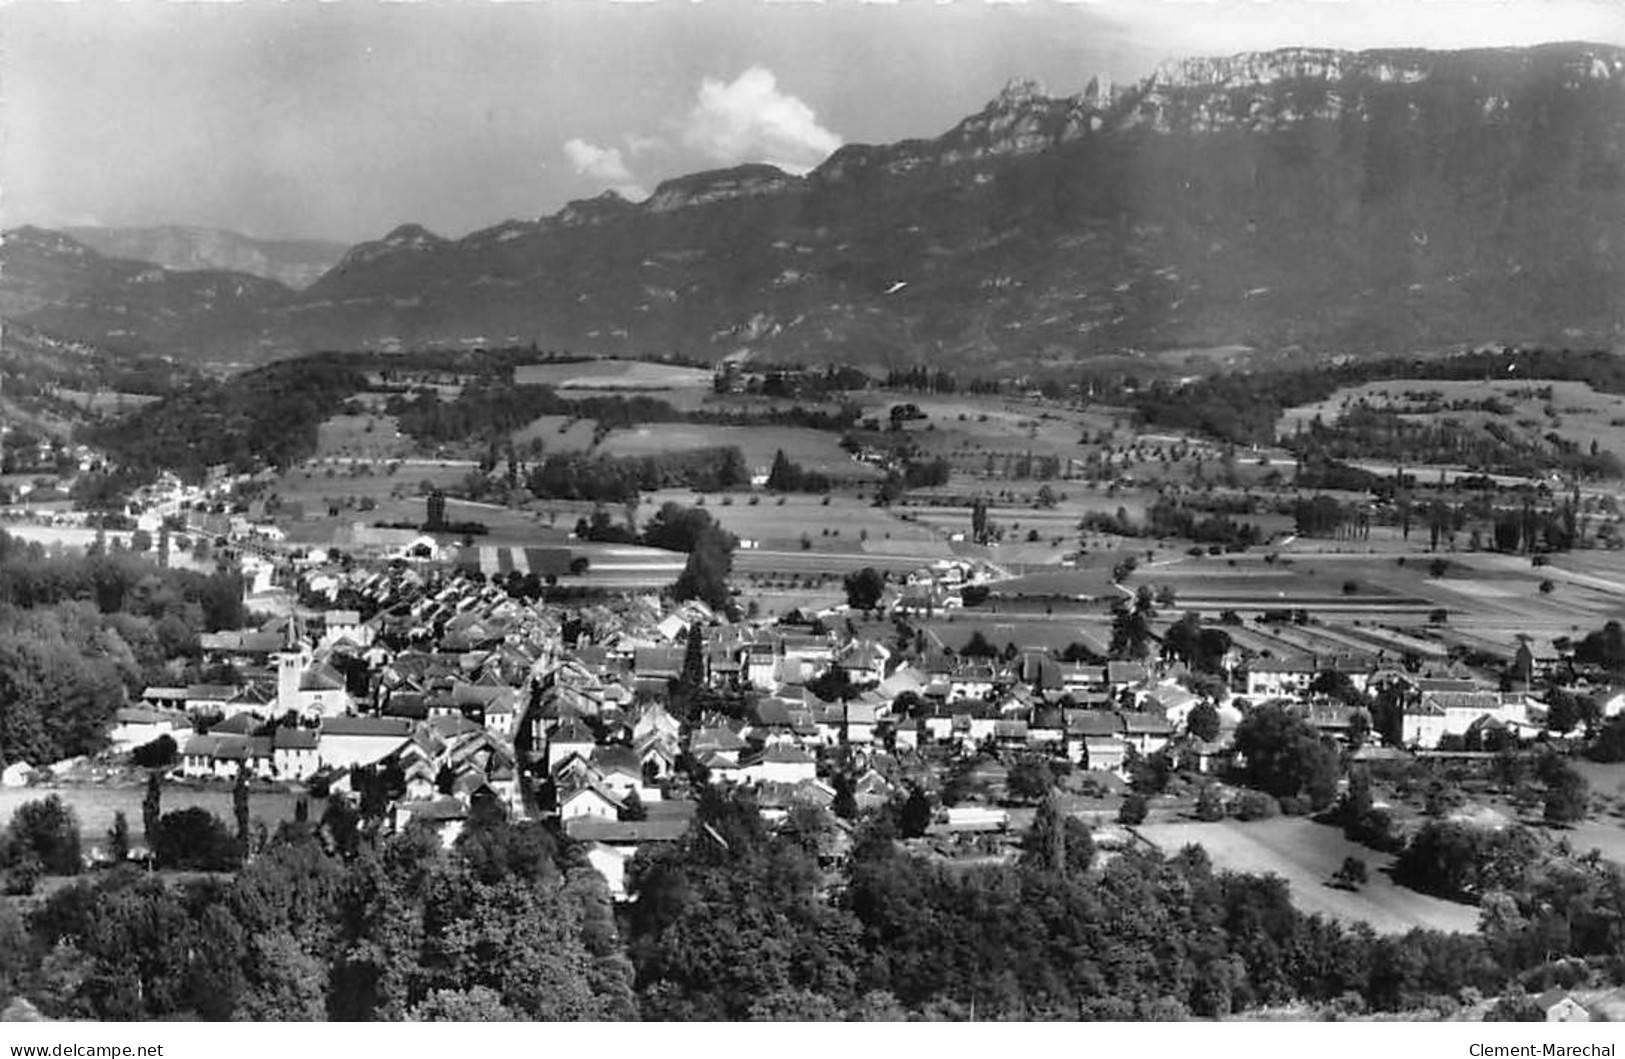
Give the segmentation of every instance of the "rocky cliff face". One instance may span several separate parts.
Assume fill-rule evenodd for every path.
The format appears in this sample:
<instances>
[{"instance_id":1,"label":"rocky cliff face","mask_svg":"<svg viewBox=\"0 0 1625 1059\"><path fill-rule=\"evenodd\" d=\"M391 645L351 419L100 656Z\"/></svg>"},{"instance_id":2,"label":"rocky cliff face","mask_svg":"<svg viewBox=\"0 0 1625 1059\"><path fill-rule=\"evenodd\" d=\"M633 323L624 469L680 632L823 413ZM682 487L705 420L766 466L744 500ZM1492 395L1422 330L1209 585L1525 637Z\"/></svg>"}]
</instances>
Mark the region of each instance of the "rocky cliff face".
<instances>
[{"instance_id":1,"label":"rocky cliff face","mask_svg":"<svg viewBox=\"0 0 1625 1059\"><path fill-rule=\"evenodd\" d=\"M67 235L105 256L143 261L173 270L196 271L215 270L241 272L278 282L296 289L308 286L334 266L345 252L345 244L315 240L259 240L228 230L198 227L165 226L142 228L80 227L65 229Z\"/></svg>"},{"instance_id":2,"label":"rocky cliff face","mask_svg":"<svg viewBox=\"0 0 1625 1059\"><path fill-rule=\"evenodd\" d=\"M803 178L759 165L675 178L637 206L610 193L539 220L512 221L450 241L409 226L357 249L307 291L264 300L247 343L254 351L426 344L528 343L600 351L673 349L703 357L746 349L771 358L969 365L986 373L1128 350L1239 344L1323 352L1393 351L1493 341L1625 345L1625 52L1589 44L1467 52L1290 50L1174 63L1132 86L1093 85L1078 97L1052 98L1034 83L1018 83L937 138L844 147ZM0 293L42 305L35 281L8 269Z\"/></svg>"}]
</instances>

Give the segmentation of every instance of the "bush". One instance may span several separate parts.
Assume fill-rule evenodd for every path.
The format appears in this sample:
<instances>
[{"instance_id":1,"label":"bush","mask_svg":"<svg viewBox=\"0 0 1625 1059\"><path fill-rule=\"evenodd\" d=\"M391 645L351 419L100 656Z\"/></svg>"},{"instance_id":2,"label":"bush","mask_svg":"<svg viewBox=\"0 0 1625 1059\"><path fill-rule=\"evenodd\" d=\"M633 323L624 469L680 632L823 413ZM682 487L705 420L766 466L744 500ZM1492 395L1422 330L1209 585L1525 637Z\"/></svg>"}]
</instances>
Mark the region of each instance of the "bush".
<instances>
[{"instance_id":1,"label":"bush","mask_svg":"<svg viewBox=\"0 0 1625 1059\"><path fill-rule=\"evenodd\" d=\"M5 874L4 893L8 896L28 896L34 893L44 872L38 860L29 856L12 865Z\"/></svg>"},{"instance_id":2,"label":"bush","mask_svg":"<svg viewBox=\"0 0 1625 1059\"><path fill-rule=\"evenodd\" d=\"M1248 821L1271 818L1280 814L1281 808L1275 798L1263 792L1257 791L1245 791L1237 798L1233 811L1235 818L1242 821Z\"/></svg>"},{"instance_id":3,"label":"bush","mask_svg":"<svg viewBox=\"0 0 1625 1059\"><path fill-rule=\"evenodd\" d=\"M1138 793L1131 793L1125 798L1118 815L1118 823L1126 825L1137 825L1144 822L1147 816L1148 804L1145 796Z\"/></svg>"},{"instance_id":4,"label":"bush","mask_svg":"<svg viewBox=\"0 0 1625 1059\"><path fill-rule=\"evenodd\" d=\"M131 763L137 767L153 769L163 769L172 767L177 762L178 748L176 741L169 734L162 734L153 740L131 751Z\"/></svg>"},{"instance_id":5,"label":"bush","mask_svg":"<svg viewBox=\"0 0 1625 1059\"><path fill-rule=\"evenodd\" d=\"M1279 807L1282 814L1289 816L1302 816L1310 813L1311 807L1309 799L1298 795L1290 795L1279 799Z\"/></svg>"}]
</instances>

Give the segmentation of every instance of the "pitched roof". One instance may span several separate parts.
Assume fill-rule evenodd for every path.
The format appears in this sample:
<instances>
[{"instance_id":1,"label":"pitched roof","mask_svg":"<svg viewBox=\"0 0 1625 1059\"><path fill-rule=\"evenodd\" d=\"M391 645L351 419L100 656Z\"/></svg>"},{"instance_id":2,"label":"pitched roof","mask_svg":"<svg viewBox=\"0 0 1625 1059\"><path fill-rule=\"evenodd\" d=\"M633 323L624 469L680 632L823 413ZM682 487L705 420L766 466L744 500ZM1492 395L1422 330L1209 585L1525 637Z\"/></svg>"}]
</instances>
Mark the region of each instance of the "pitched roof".
<instances>
[{"instance_id":1,"label":"pitched roof","mask_svg":"<svg viewBox=\"0 0 1625 1059\"><path fill-rule=\"evenodd\" d=\"M634 821L611 820L589 815L574 817L565 823L565 831L570 838L577 841L633 844L676 841L686 833L689 823L688 819L675 817Z\"/></svg>"},{"instance_id":2,"label":"pitched roof","mask_svg":"<svg viewBox=\"0 0 1625 1059\"><path fill-rule=\"evenodd\" d=\"M603 774L607 775L613 772L620 772L638 778L642 776L641 764L637 754L630 747L620 746L596 746L591 754L590 763Z\"/></svg>"},{"instance_id":3,"label":"pitched roof","mask_svg":"<svg viewBox=\"0 0 1625 1059\"><path fill-rule=\"evenodd\" d=\"M299 750L315 749L319 742L319 734L316 730L279 726L272 736L274 749Z\"/></svg>"},{"instance_id":4,"label":"pitched roof","mask_svg":"<svg viewBox=\"0 0 1625 1059\"><path fill-rule=\"evenodd\" d=\"M334 667L326 663L318 663L308 668L300 679L299 691L342 691L346 689L346 680Z\"/></svg>"},{"instance_id":5,"label":"pitched roof","mask_svg":"<svg viewBox=\"0 0 1625 1059\"><path fill-rule=\"evenodd\" d=\"M320 729L323 736L407 739L413 732L412 722L401 718L356 716L327 718L323 720Z\"/></svg>"},{"instance_id":6,"label":"pitched roof","mask_svg":"<svg viewBox=\"0 0 1625 1059\"><path fill-rule=\"evenodd\" d=\"M579 743L592 744L596 741L591 731L584 725L573 719L569 719L549 733L549 743L565 743L574 744Z\"/></svg>"}]
</instances>

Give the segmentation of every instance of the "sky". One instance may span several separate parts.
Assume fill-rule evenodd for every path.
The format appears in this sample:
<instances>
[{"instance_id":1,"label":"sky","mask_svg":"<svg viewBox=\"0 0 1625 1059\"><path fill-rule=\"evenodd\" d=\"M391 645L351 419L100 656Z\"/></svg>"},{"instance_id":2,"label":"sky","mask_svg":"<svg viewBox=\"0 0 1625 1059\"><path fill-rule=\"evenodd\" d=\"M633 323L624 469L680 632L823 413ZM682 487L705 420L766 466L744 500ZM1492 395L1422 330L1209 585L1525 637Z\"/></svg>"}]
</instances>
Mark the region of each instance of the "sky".
<instances>
[{"instance_id":1,"label":"sky","mask_svg":"<svg viewBox=\"0 0 1625 1059\"><path fill-rule=\"evenodd\" d=\"M178 0L13 0L0 6L0 226L204 224L267 238L369 239L409 221L453 237L514 218L535 218L611 188L639 200L668 177L759 160L799 173L843 144L935 136L978 109L1012 79L1036 78L1053 95L1078 93L1095 74L1123 82L1146 75L1164 60L1294 45L1468 47L1588 40L1625 45L1625 5L1618 0L702 0L477 0L408 2L281 0L183 3Z\"/></svg>"}]
</instances>

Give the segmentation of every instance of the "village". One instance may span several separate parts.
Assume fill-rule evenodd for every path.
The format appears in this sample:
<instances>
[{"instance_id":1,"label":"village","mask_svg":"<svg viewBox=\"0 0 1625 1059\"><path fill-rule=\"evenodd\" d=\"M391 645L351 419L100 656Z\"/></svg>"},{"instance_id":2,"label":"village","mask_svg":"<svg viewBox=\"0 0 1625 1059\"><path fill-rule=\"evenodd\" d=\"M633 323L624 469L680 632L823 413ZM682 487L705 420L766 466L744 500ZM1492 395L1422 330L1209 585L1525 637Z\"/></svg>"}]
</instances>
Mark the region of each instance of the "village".
<instances>
[{"instance_id":1,"label":"village","mask_svg":"<svg viewBox=\"0 0 1625 1059\"><path fill-rule=\"evenodd\" d=\"M733 620L702 602L628 592L571 603L527 599L518 577L489 576L442 559L433 537L406 537L369 559L280 550L268 528L222 523L263 588L276 579L302 604L255 627L204 634L204 660L220 683L149 687L117 713L101 762L156 762L172 786L227 790L241 780L331 803L382 790L388 830L429 826L449 848L472 813L492 808L513 820L551 820L582 845L616 900L627 900L627 868L640 849L680 840L706 787L748 790L767 825L782 828L799 808L832 822L836 858L861 813L914 802L913 843L935 856L973 860L1014 856L1041 800L1091 825L1099 850L1155 845L1158 822L1221 818L1257 801L1239 783L1235 731L1257 707L1281 707L1304 721L1351 764L1471 762L1521 747L1564 743L1582 733L1573 722L1551 731L1548 692L1590 695L1592 729L1625 712L1625 688L1529 639L1499 673L1396 649L1395 634L1331 623L1176 619L1177 608L1144 621L1140 637L1106 647L1082 623L1069 650L967 644L959 651L909 624L962 606L966 587L986 588L996 575L982 563L941 560L886 581L879 597L771 621ZM55 770L9 765L5 785L43 784L84 771L84 761ZM1201 662L1181 646L1192 627L1224 633L1219 656ZM1374 726L1372 702L1395 703L1398 715ZM1151 608L1147 591L1119 613ZM1163 776L1145 798L1147 772Z\"/></svg>"}]
</instances>

